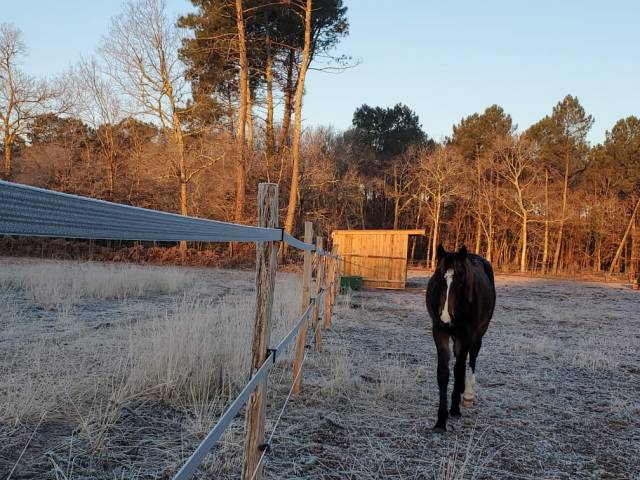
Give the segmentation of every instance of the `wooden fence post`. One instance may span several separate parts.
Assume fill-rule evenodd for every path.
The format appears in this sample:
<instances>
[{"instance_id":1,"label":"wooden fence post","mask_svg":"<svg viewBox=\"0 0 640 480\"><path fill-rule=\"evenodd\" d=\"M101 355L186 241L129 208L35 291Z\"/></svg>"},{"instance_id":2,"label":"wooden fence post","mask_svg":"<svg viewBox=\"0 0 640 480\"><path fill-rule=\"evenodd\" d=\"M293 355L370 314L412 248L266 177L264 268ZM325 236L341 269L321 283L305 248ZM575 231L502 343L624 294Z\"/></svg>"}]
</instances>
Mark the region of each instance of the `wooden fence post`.
<instances>
[{"instance_id":1,"label":"wooden fence post","mask_svg":"<svg viewBox=\"0 0 640 480\"><path fill-rule=\"evenodd\" d=\"M325 297L324 296L323 328L328 330L332 325L332 309L334 298L333 299L334 294L335 260L330 257L326 257L326 270L324 279Z\"/></svg>"},{"instance_id":2,"label":"wooden fence post","mask_svg":"<svg viewBox=\"0 0 640 480\"><path fill-rule=\"evenodd\" d=\"M255 318L252 348L251 376L262 366L267 356L267 349L269 345L273 302L273 296L277 263L277 247L275 242L256 242L256 295ZM245 437L243 471L242 476L243 480L258 479L262 479L261 447L264 443L265 409L267 380L266 376L249 398L245 424ZM270 183L259 183L258 188L258 227L278 228L278 185Z\"/></svg>"},{"instance_id":3,"label":"wooden fence post","mask_svg":"<svg viewBox=\"0 0 640 480\"><path fill-rule=\"evenodd\" d=\"M300 393L302 384L302 373L301 373L308 328L308 321L303 323L299 331L296 341L296 348L293 369L293 393L297 394ZM311 252L305 250L304 256L303 281L301 307L301 314L305 312L309 305L310 299L310 283L312 272L312 259ZM304 243L313 243L313 226L312 222L305 222L305 226Z\"/></svg>"},{"instance_id":4,"label":"wooden fence post","mask_svg":"<svg viewBox=\"0 0 640 480\"><path fill-rule=\"evenodd\" d=\"M315 346L316 351L322 351L321 340L322 335L320 327L318 329L319 321L319 315L321 300L320 296L321 296L322 285L324 280L325 264L325 257L320 255L319 253L316 253L317 267L315 289L315 301L312 316L312 322L311 322L314 334ZM323 249L323 237L317 237L316 244L317 250L318 252Z\"/></svg>"},{"instance_id":5,"label":"wooden fence post","mask_svg":"<svg viewBox=\"0 0 640 480\"><path fill-rule=\"evenodd\" d=\"M335 263L334 279L333 292L334 304L340 293L341 284L340 286L341 268L341 259L334 259Z\"/></svg>"}]
</instances>

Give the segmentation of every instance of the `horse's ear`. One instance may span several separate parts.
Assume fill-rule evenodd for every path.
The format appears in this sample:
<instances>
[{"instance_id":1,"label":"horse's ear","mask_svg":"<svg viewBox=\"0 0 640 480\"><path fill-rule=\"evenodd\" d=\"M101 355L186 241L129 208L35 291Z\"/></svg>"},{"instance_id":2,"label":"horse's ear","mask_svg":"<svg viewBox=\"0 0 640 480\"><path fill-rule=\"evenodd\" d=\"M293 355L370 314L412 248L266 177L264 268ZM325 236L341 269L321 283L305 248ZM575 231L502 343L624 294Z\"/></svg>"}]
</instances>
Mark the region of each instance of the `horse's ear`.
<instances>
[{"instance_id":1,"label":"horse's ear","mask_svg":"<svg viewBox=\"0 0 640 480\"><path fill-rule=\"evenodd\" d=\"M438 244L436 254L436 260L440 260L442 258L446 255L446 252L442 245L443 244Z\"/></svg>"},{"instance_id":2,"label":"horse's ear","mask_svg":"<svg viewBox=\"0 0 640 480\"><path fill-rule=\"evenodd\" d=\"M461 260L465 260L467 257L467 249L465 245L462 245L458 252L458 256L460 259Z\"/></svg>"}]
</instances>

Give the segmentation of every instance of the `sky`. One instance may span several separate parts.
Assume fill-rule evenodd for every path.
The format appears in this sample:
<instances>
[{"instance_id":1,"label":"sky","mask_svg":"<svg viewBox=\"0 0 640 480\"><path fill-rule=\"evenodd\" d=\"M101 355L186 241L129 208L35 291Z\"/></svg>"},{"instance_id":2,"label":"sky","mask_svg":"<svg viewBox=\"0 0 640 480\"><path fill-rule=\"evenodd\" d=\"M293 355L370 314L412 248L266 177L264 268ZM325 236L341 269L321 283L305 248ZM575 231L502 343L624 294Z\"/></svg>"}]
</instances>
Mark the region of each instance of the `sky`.
<instances>
[{"instance_id":1,"label":"sky","mask_svg":"<svg viewBox=\"0 0 640 480\"><path fill-rule=\"evenodd\" d=\"M451 135L452 127L464 117L494 104L502 106L522 131L551 111L554 105L567 94L575 95L596 121L588 139L593 143L600 142L618 119L633 115L640 116L640 2L633 0L486 0L482 1L406 0L345 0L351 31L334 53L351 55L358 65L339 74L316 71L309 72L304 108L305 126L330 125L339 130L349 128L354 110L364 103L374 106L390 107L401 101L415 111L428 135L437 141ZM90 1L86 0L0 0L0 21L15 23L22 31L30 53L21 66L34 75L49 76L61 72L83 55L90 55L108 28L110 18L121 10L121 0ZM187 0L168 0L169 10L177 15L193 9Z\"/></svg>"}]
</instances>

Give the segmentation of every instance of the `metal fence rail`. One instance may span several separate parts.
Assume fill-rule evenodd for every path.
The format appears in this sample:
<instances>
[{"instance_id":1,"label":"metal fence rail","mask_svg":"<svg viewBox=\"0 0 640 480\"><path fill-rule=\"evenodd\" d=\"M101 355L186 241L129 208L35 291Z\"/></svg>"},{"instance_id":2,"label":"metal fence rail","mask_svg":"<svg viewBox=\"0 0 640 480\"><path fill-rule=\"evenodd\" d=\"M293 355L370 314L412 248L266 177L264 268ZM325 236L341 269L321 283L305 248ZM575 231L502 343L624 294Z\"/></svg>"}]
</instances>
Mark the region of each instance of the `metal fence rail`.
<instances>
[{"instance_id":1,"label":"metal fence rail","mask_svg":"<svg viewBox=\"0 0 640 480\"><path fill-rule=\"evenodd\" d=\"M222 242L232 241L247 242L283 240L283 230L278 228L263 228L184 216L52 191L0 180L0 234L111 240L179 241L199 241ZM293 247L307 249L314 247L288 236Z\"/></svg>"},{"instance_id":2,"label":"metal fence rail","mask_svg":"<svg viewBox=\"0 0 640 480\"><path fill-rule=\"evenodd\" d=\"M286 232L283 232L283 241L295 248L306 251L316 251L316 246L312 244L305 243L297 239Z\"/></svg>"},{"instance_id":3,"label":"metal fence rail","mask_svg":"<svg viewBox=\"0 0 640 480\"><path fill-rule=\"evenodd\" d=\"M315 252L316 258L327 257L335 261L338 257L322 249L321 238L316 245L298 240L280 228L256 227L185 216L109 202L90 198L62 193L0 180L0 235L38 236L89 239L157 241L258 242L284 242L295 248L305 251L305 267L303 293L304 304L309 304L296 323L275 348L267 351L266 359L254 366L255 373L208 434L174 477L174 480L184 480L190 478L220 438L228 426L253 393L258 394L257 388L273 366L279 354L283 353L296 337L296 362L300 348L304 351L304 343L300 342L306 338L306 323L313 318L313 324L317 323L318 309L326 289L319 284L315 299L309 299L308 286L311 280L312 270L311 252ZM277 184L260 184L259 190L270 185L276 202L274 208L276 220L272 225L277 225ZM327 281L322 267L318 272L318 282ZM272 308L272 298L262 313ZM274 276L276 264L273 260L270 267ZM260 216L262 225L270 225ZM294 385L300 374L300 369L294 379ZM312 239L312 225L307 221L311 234ZM264 451L258 462L258 467L264 456ZM330 291L335 284L335 277L331 284Z\"/></svg>"},{"instance_id":4,"label":"metal fence rail","mask_svg":"<svg viewBox=\"0 0 640 480\"><path fill-rule=\"evenodd\" d=\"M213 428L183 465L173 478L173 480L184 480L188 479L192 476L211 450L222 436L225 430L241 409L247 402L251 393L255 390L262 379L266 376L280 354L286 351L290 344L296 336L303 324L308 320L313 308L314 300L308 307L298 320L295 325L287 334L275 349L271 350L260 369L254 374L246 385L223 414Z\"/></svg>"}]
</instances>

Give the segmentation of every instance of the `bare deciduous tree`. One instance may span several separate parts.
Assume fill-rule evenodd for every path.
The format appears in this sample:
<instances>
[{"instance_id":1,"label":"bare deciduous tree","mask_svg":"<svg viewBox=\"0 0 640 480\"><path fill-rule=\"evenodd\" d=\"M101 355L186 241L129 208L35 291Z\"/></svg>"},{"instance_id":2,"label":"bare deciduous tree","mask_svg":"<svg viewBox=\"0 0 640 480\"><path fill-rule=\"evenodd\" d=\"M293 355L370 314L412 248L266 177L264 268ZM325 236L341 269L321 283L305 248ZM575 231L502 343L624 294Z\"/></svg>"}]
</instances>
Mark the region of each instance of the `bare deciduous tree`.
<instances>
[{"instance_id":1,"label":"bare deciduous tree","mask_svg":"<svg viewBox=\"0 0 640 480\"><path fill-rule=\"evenodd\" d=\"M11 177L13 166L12 151L16 144L27 132L32 122L40 115L45 113L58 114L65 112L69 106L65 97L65 85L63 81L51 82L36 79L22 72L18 67L18 59L26 54L26 47L22 40L22 35L19 29L12 24L2 23L0 27L0 126L2 130L2 143L4 150L4 162L3 175L6 179Z\"/></svg>"},{"instance_id":2,"label":"bare deciduous tree","mask_svg":"<svg viewBox=\"0 0 640 480\"><path fill-rule=\"evenodd\" d=\"M187 131L184 125L184 119L189 113L188 105L189 91L184 72L184 66L177 55L182 41L176 23L167 16L165 0L137 0L126 3L123 13L113 19L109 33L103 40L101 50L107 62L107 73L138 108L140 114L154 118L159 122L163 132L173 145L175 152L169 163L171 173L179 180L179 210L182 215L188 215L188 185L195 175L216 162L218 158L207 158L191 166L187 158L186 137L195 131ZM183 241L180 248L184 252L186 246Z\"/></svg>"},{"instance_id":3,"label":"bare deciduous tree","mask_svg":"<svg viewBox=\"0 0 640 480\"><path fill-rule=\"evenodd\" d=\"M415 200L413 193L415 185L418 179L416 173L416 151L412 148L402 154L398 159L394 159L391 166L392 187L387 189L386 195L394 201L394 213L393 228L398 229L401 215Z\"/></svg>"},{"instance_id":4,"label":"bare deciduous tree","mask_svg":"<svg viewBox=\"0 0 640 480\"><path fill-rule=\"evenodd\" d=\"M537 206L535 200L535 194L534 190L537 186L538 173L535 167L537 157L534 145L522 137L508 136L497 140L494 150L496 160L497 172L507 183L506 193L503 197L504 207L519 218L521 223L521 242L519 266L521 272L527 272L527 255L528 225Z\"/></svg>"},{"instance_id":5,"label":"bare deciduous tree","mask_svg":"<svg viewBox=\"0 0 640 480\"><path fill-rule=\"evenodd\" d=\"M80 118L95 130L95 136L104 157L107 174L107 184L108 198L112 200L114 191L118 166L117 161L119 148L115 131L116 125L123 120L123 101L116 91L113 84L105 78L100 65L95 58L83 59L79 62L75 71L75 77L78 98L81 99L78 111Z\"/></svg>"},{"instance_id":6,"label":"bare deciduous tree","mask_svg":"<svg viewBox=\"0 0 640 480\"><path fill-rule=\"evenodd\" d=\"M423 151L419 157L420 179L420 185L419 200L426 205L432 221L431 269L435 269L436 264L435 253L438 244L440 223L444 204L459 192L461 186L456 181L461 162L458 154L453 148L439 146L432 152Z\"/></svg>"}]
</instances>

